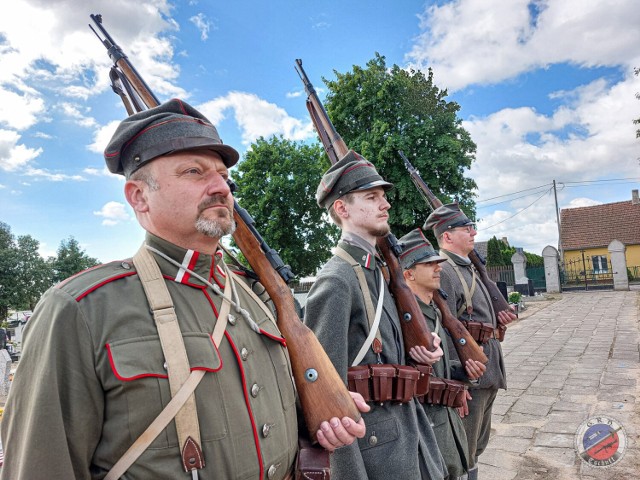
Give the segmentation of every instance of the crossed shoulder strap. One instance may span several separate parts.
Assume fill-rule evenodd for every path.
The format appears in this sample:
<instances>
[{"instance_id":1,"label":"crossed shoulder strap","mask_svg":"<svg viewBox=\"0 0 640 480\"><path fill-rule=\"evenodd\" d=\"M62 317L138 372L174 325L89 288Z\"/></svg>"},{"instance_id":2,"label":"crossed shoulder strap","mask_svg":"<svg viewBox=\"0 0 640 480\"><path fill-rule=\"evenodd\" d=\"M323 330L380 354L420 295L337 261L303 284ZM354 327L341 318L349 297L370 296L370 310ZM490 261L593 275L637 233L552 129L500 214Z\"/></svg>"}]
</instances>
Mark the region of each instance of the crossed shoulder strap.
<instances>
[{"instance_id":1,"label":"crossed shoulder strap","mask_svg":"<svg viewBox=\"0 0 640 480\"><path fill-rule=\"evenodd\" d=\"M466 311L470 315L472 314L473 310L472 298L476 287L476 274L474 269L472 267L472 283L470 288L460 270L459 266L444 250L440 250L441 255L445 256L448 262L453 268L458 277L463 288L465 299L465 303L458 309L457 316L460 317L462 313Z\"/></svg>"},{"instance_id":2,"label":"crossed shoulder strap","mask_svg":"<svg viewBox=\"0 0 640 480\"><path fill-rule=\"evenodd\" d=\"M353 361L352 366L357 366L361 362L365 355L368 348L373 344L372 350L379 355L382 350L382 341L379 329L379 325L381 317L384 294L384 280L383 275L380 275L380 282L378 302L375 311L374 309L370 291L361 265L347 252L338 245L334 250L335 255L341 258L352 266L358 279L360 288L364 298L366 312L370 330L367 338Z\"/></svg>"},{"instance_id":3,"label":"crossed shoulder strap","mask_svg":"<svg viewBox=\"0 0 640 480\"><path fill-rule=\"evenodd\" d=\"M124 454L106 475L105 480L115 480L121 477L175 417L183 467L193 473L205 466L204 457L200 446L201 442L194 391L205 373L204 369L191 372L182 335L177 320L173 303L164 279L154 258L143 245L133 259L154 317L167 367L172 399L158 416ZM230 309L230 302L223 301L212 336L214 343L218 346L224 334ZM229 291L232 279L227 269L227 282L225 286L225 295Z\"/></svg>"}]
</instances>

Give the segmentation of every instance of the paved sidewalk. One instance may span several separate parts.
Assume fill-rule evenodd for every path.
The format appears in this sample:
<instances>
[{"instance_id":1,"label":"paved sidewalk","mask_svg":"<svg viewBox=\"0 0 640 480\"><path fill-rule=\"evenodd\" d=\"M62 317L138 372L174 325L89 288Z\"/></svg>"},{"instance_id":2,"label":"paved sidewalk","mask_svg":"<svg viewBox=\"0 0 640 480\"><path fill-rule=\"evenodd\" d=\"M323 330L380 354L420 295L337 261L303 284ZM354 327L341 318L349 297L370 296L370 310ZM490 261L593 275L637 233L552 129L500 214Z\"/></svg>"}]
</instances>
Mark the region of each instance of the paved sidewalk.
<instances>
[{"instance_id":1,"label":"paved sidewalk","mask_svg":"<svg viewBox=\"0 0 640 480\"><path fill-rule=\"evenodd\" d=\"M520 319L510 326L503 347L508 377L508 390L500 391L493 408L492 435L487 449L480 458L479 477L483 480L556 480L591 479L626 480L640 477L640 401L636 401L640 392L639 323L640 291L614 292L593 291L557 294L555 301L529 303L533 312L524 311ZM627 447L623 459L609 468L589 466L577 457L574 447L575 434L582 422L597 414L608 415L621 423L626 433Z\"/></svg>"}]
</instances>

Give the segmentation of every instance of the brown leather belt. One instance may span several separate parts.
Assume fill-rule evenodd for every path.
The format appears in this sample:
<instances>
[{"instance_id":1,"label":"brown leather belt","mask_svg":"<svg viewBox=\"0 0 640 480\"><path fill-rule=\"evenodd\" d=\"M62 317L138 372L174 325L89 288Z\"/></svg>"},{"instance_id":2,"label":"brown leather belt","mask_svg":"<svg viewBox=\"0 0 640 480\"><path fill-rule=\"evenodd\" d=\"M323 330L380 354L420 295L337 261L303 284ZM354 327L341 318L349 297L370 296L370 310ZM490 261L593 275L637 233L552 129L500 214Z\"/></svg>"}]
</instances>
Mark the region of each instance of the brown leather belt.
<instances>
[{"instance_id":1,"label":"brown leather belt","mask_svg":"<svg viewBox=\"0 0 640 480\"><path fill-rule=\"evenodd\" d=\"M367 402L383 402L390 401L404 403L409 401L414 397L423 397L428 393L432 369L429 365L418 365L412 366L392 364L370 364L353 367L349 367L347 377L349 390L360 393Z\"/></svg>"},{"instance_id":2,"label":"brown leather belt","mask_svg":"<svg viewBox=\"0 0 640 480\"><path fill-rule=\"evenodd\" d=\"M498 327L494 329L491 325L480 322L468 321L462 321L462 322L476 342L480 344L486 343L489 339L494 338L501 342L504 340L507 327L499 324Z\"/></svg>"}]
</instances>

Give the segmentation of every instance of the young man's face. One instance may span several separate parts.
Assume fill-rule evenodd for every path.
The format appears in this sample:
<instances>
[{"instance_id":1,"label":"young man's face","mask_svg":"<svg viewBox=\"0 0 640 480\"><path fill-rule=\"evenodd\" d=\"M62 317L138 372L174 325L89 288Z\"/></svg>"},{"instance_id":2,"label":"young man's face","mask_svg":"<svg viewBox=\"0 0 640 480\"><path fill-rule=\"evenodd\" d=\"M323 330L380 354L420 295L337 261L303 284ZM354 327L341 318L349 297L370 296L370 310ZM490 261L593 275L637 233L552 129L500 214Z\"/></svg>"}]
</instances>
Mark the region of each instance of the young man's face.
<instances>
[{"instance_id":1,"label":"young man's face","mask_svg":"<svg viewBox=\"0 0 640 480\"><path fill-rule=\"evenodd\" d=\"M386 195L383 187L376 187L371 189L360 191L355 191L350 193L351 198L349 202L344 202L347 216L343 221L343 227L345 226L351 231L369 236L380 237L386 236L390 231L388 223L390 205L386 199Z\"/></svg>"},{"instance_id":2,"label":"young man's face","mask_svg":"<svg viewBox=\"0 0 640 480\"><path fill-rule=\"evenodd\" d=\"M419 263L414 266L412 273L418 286L427 291L433 292L440 288L440 273L442 269L439 262L427 262L425 263Z\"/></svg>"}]
</instances>

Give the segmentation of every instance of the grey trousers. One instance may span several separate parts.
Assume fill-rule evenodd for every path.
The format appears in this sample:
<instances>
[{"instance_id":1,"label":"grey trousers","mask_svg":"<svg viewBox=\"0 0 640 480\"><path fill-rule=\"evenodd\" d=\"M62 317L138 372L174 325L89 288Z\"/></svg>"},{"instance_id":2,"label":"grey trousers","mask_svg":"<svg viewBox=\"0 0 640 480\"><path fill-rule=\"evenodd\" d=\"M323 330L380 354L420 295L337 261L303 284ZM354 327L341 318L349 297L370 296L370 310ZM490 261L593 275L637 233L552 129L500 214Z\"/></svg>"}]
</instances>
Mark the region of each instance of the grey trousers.
<instances>
[{"instance_id":1,"label":"grey trousers","mask_svg":"<svg viewBox=\"0 0 640 480\"><path fill-rule=\"evenodd\" d=\"M469 414L462 419L468 441L470 468L477 465L478 458L486 448L490 436L492 407L498 391L497 389L474 389L470 391L473 399L468 401L469 410Z\"/></svg>"}]
</instances>

